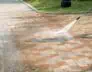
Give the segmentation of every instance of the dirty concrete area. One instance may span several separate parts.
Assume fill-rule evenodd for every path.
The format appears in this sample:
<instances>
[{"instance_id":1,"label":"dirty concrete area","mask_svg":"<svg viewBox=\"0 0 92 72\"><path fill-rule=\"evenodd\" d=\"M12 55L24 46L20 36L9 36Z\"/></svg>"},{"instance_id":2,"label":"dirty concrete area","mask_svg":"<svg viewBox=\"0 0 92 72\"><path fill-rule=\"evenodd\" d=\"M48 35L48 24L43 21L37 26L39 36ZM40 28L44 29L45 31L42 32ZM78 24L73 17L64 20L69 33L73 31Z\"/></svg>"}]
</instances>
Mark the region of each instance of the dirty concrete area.
<instances>
[{"instance_id":1,"label":"dirty concrete area","mask_svg":"<svg viewBox=\"0 0 92 72\"><path fill-rule=\"evenodd\" d=\"M39 38L40 35L36 36L34 34L39 32L48 31L56 31L61 29L66 25L68 24L79 16L84 14L49 14L30 12L24 12L22 13L17 15L12 18L15 20L17 19L21 21L20 22L15 24L15 25L11 30L14 37L14 40L19 51L20 51L21 61L28 67L24 69L29 72L32 70L34 72L44 72L42 71L51 72L75 72L88 71L92 71L92 24L92 14L86 15L87 16L82 16L80 20L71 28L69 32L73 37L73 39L66 41L63 42L58 40L59 41L49 41L43 42L45 41L39 42L32 42L32 39L35 38ZM43 35L43 37L48 37L51 35ZM53 34L52 35L53 37Z\"/></svg>"}]
</instances>

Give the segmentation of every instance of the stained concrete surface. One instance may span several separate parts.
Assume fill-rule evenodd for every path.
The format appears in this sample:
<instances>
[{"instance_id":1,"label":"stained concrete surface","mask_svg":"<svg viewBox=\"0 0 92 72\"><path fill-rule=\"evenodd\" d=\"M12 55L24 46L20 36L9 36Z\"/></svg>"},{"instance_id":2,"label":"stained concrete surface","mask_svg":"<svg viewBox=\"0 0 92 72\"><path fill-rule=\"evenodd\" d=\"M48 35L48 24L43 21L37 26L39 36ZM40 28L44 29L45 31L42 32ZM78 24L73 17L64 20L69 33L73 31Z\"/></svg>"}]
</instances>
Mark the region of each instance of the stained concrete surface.
<instances>
[{"instance_id":1,"label":"stained concrete surface","mask_svg":"<svg viewBox=\"0 0 92 72\"><path fill-rule=\"evenodd\" d=\"M53 33L52 35L46 34L44 35L43 33L42 35L38 32L46 32L55 30L60 29L61 29L75 19L80 14L75 15L71 14L70 15L52 14L36 13L32 12L26 12L20 15L22 16L16 18L19 18L17 19L25 20L25 21L18 23L14 26L16 27L12 29L12 31L16 39L16 45L20 51L21 52L21 56L22 62L26 64L28 69L26 70L29 72L30 72L30 69L33 68L33 72L37 71L38 72L73 72L82 72L80 71L91 72L92 70L92 37L90 37L92 33L92 14L89 15L91 16L83 16L70 30L69 32L72 36L73 34L73 39L72 39L68 41L63 41L65 42L60 41L60 38L53 38L55 39L48 38L53 36ZM40 39L42 37L45 39Z\"/></svg>"}]
</instances>

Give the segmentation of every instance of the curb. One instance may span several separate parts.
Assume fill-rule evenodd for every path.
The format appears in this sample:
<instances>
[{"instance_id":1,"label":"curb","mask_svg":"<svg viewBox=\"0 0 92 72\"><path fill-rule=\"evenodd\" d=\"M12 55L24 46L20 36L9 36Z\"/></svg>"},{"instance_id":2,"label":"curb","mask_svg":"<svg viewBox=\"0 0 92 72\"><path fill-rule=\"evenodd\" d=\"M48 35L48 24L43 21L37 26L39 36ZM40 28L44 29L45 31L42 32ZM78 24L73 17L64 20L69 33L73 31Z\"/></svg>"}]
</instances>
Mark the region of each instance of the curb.
<instances>
[{"instance_id":1,"label":"curb","mask_svg":"<svg viewBox=\"0 0 92 72\"><path fill-rule=\"evenodd\" d=\"M36 8L24 1L22 1L22 2L34 11L37 12L39 12Z\"/></svg>"},{"instance_id":2,"label":"curb","mask_svg":"<svg viewBox=\"0 0 92 72\"><path fill-rule=\"evenodd\" d=\"M39 12L37 9L28 3L22 0L18 0L27 6L31 9L36 12Z\"/></svg>"}]
</instances>

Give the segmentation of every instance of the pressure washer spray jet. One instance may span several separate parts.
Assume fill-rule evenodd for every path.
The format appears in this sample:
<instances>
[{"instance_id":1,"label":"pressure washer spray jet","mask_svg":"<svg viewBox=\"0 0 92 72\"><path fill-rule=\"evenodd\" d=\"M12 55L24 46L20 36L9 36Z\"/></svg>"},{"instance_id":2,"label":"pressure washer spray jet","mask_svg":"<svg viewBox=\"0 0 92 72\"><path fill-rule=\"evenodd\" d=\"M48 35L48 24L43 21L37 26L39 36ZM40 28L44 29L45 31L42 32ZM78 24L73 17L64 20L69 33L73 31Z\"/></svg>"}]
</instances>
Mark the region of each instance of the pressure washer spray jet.
<instances>
[{"instance_id":1,"label":"pressure washer spray jet","mask_svg":"<svg viewBox=\"0 0 92 72\"><path fill-rule=\"evenodd\" d=\"M50 31L52 30L48 31L44 31L35 33L34 36L37 38L33 39L33 41L37 41L40 42L38 41L49 40L47 41L55 39L59 37L58 41L59 39L60 41L60 39L64 41L64 40L68 40L73 39L73 37L69 32L69 30L75 25L73 24L77 24L75 23L82 17L80 16L78 17L70 23L64 27L64 28L58 31ZM92 11L92 9L90 10L87 11L89 12L85 12L87 13L83 15L85 15L87 14L91 11Z\"/></svg>"},{"instance_id":2,"label":"pressure washer spray jet","mask_svg":"<svg viewBox=\"0 0 92 72\"><path fill-rule=\"evenodd\" d=\"M37 38L35 39L31 39L34 41L44 41L42 40L46 41L44 40L48 41L52 40L57 39L59 40L60 39L60 40L64 41L65 40L69 40L73 38L71 34L70 35L68 31L73 27L73 26L80 18L80 16L78 17L73 21L67 25L62 29L58 31L50 31L52 30L48 31L44 31L35 33L34 36ZM59 39L58 39L58 38L59 38Z\"/></svg>"},{"instance_id":3,"label":"pressure washer spray jet","mask_svg":"<svg viewBox=\"0 0 92 72\"><path fill-rule=\"evenodd\" d=\"M71 36L68 32L74 25L80 18L80 16L78 17L73 21L66 26L61 30L56 32L57 36L59 34L61 34L65 36L67 36L67 38L72 38L72 34Z\"/></svg>"}]
</instances>

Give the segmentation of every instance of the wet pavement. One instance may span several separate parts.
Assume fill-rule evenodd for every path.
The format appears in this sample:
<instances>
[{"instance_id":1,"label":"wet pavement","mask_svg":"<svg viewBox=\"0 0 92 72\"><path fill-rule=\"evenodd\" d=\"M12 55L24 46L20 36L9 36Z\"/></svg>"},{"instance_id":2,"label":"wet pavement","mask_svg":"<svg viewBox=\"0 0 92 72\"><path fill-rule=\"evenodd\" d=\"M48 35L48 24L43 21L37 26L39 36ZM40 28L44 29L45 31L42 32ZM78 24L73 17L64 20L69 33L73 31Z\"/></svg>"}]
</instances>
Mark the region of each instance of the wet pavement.
<instances>
[{"instance_id":1,"label":"wet pavement","mask_svg":"<svg viewBox=\"0 0 92 72\"><path fill-rule=\"evenodd\" d=\"M28 12L24 12L26 13L21 14L21 16L17 18L26 21L20 22L18 25L17 23L14 29L12 29L12 31L16 39L16 45L20 51L21 53L21 59L24 64L26 64L26 66L25 70L29 72L32 70L34 72L69 72L79 72L84 71L88 72L92 71L92 36L91 38L92 30L92 15L88 16L84 16L71 28L69 32L73 37L73 38L67 41L67 40L62 41L61 37L50 38L48 37L53 37L53 34L46 34L45 32L55 31L57 30L61 30L64 26L68 24L76 18L76 17L80 15L68 15L47 14L43 14ZM39 39L42 37L44 39ZM44 34L41 34L42 33Z\"/></svg>"},{"instance_id":2,"label":"wet pavement","mask_svg":"<svg viewBox=\"0 0 92 72\"><path fill-rule=\"evenodd\" d=\"M28 8L27 6L22 3L19 2L14 0L0 0L0 72L82 72L80 71L92 72L92 30L92 14L89 16L85 16L80 19L71 29L69 32L69 33L73 35L74 38L68 41L66 41L62 42L60 37L53 39L48 39L49 37L49 35L43 35L43 37L47 37L47 39L42 39L44 40L40 42L35 41L37 37L38 39L40 36L39 32L42 32L54 30L59 30L72 21L79 15L67 15L51 14L37 13ZM35 36L36 32L39 35ZM53 37L53 34L52 35Z\"/></svg>"}]
</instances>

